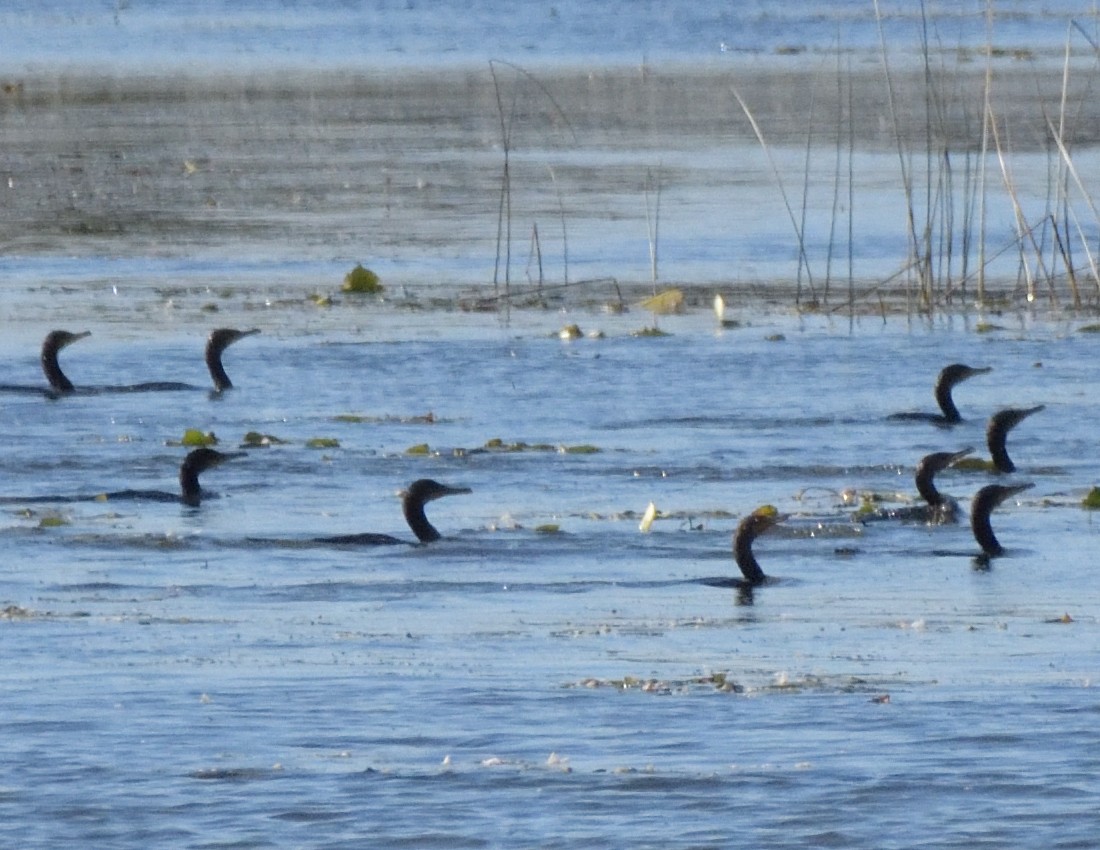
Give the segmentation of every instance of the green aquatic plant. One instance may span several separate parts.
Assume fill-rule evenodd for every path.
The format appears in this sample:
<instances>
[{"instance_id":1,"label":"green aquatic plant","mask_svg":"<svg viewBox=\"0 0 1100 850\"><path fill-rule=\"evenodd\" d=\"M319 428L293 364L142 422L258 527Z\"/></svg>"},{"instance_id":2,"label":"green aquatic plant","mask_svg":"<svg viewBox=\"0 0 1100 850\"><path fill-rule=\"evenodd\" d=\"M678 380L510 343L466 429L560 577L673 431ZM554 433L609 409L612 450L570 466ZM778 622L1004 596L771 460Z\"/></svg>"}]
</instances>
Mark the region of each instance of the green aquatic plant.
<instances>
[{"instance_id":1,"label":"green aquatic plant","mask_svg":"<svg viewBox=\"0 0 1100 850\"><path fill-rule=\"evenodd\" d=\"M959 460L952 464L952 468L963 471L970 472L995 472L996 468L991 460L975 457L967 457Z\"/></svg>"},{"instance_id":2,"label":"green aquatic plant","mask_svg":"<svg viewBox=\"0 0 1100 850\"><path fill-rule=\"evenodd\" d=\"M254 431L249 431L244 435L241 445L244 448L259 448L268 447L272 445L283 445L288 442L272 435Z\"/></svg>"},{"instance_id":3,"label":"green aquatic plant","mask_svg":"<svg viewBox=\"0 0 1100 850\"><path fill-rule=\"evenodd\" d=\"M423 443L419 444L416 444L407 448L405 452L407 455L422 456L426 456L430 454L430 449L428 443Z\"/></svg>"},{"instance_id":4,"label":"green aquatic plant","mask_svg":"<svg viewBox=\"0 0 1100 850\"><path fill-rule=\"evenodd\" d=\"M599 447L589 444L580 444L571 446L562 446L558 448L558 452L566 454L595 454L601 451Z\"/></svg>"},{"instance_id":5,"label":"green aquatic plant","mask_svg":"<svg viewBox=\"0 0 1100 850\"><path fill-rule=\"evenodd\" d=\"M213 432L204 432L199 429L189 428L184 433L179 443L180 446L191 447L197 447L212 446L218 444L218 439Z\"/></svg>"},{"instance_id":6,"label":"green aquatic plant","mask_svg":"<svg viewBox=\"0 0 1100 850\"><path fill-rule=\"evenodd\" d=\"M340 444L339 440L334 438L320 437L308 439L305 444L307 448L322 449L339 448Z\"/></svg>"},{"instance_id":7,"label":"green aquatic plant","mask_svg":"<svg viewBox=\"0 0 1100 850\"><path fill-rule=\"evenodd\" d=\"M652 327L645 327L632 332L632 336L645 338L652 337L663 337L670 336L670 334L653 325Z\"/></svg>"},{"instance_id":8,"label":"green aquatic plant","mask_svg":"<svg viewBox=\"0 0 1100 850\"><path fill-rule=\"evenodd\" d=\"M59 514L47 514L39 520L38 527L42 529L61 527L69 524L69 520Z\"/></svg>"},{"instance_id":9,"label":"green aquatic plant","mask_svg":"<svg viewBox=\"0 0 1100 850\"><path fill-rule=\"evenodd\" d=\"M1100 333L1100 323L1096 323L1083 326L1077 329L1077 332L1082 333Z\"/></svg>"},{"instance_id":10,"label":"green aquatic plant","mask_svg":"<svg viewBox=\"0 0 1100 850\"><path fill-rule=\"evenodd\" d=\"M344 292L360 294L378 294L384 291L377 274L358 263L352 270L345 275L342 288Z\"/></svg>"},{"instance_id":11,"label":"green aquatic plant","mask_svg":"<svg viewBox=\"0 0 1100 850\"><path fill-rule=\"evenodd\" d=\"M1100 509L1100 487L1093 486L1082 501L1082 506L1087 509Z\"/></svg>"},{"instance_id":12,"label":"green aquatic plant","mask_svg":"<svg viewBox=\"0 0 1100 850\"><path fill-rule=\"evenodd\" d=\"M535 527L534 532L537 534L556 534L560 532L560 525L555 523L549 523L547 524L542 524Z\"/></svg>"}]
</instances>

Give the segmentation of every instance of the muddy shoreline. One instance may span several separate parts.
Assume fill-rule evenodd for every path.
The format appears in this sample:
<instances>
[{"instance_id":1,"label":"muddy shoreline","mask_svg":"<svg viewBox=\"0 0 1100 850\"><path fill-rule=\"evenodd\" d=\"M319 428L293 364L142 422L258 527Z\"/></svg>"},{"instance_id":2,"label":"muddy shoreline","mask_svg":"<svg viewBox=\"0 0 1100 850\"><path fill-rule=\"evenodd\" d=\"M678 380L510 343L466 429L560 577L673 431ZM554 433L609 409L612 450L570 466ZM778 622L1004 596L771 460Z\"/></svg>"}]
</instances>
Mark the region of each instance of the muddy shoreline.
<instances>
[{"instance_id":1,"label":"muddy shoreline","mask_svg":"<svg viewBox=\"0 0 1100 850\"><path fill-rule=\"evenodd\" d=\"M10 255L285 258L308 263L389 257L399 269L388 278L404 285L505 282L498 236L502 214L502 171L507 133L515 227L511 260L530 248L527 230L569 216L570 237L580 246L631 218L632 238L645 226L645 182L659 166L663 189L690 199L720 179L765 199L776 195L771 176L758 165L739 167L737 151L759 152L759 144L732 91L741 94L771 146L798 152L811 139L826 152L841 144L870 155L896 158L898 135L909 154L921 158L931 137L963 156L979 146L986 63L969 60L927 71L911 66L892 72L890 90L879 61L864 57L849 73L823 61L744 63L731 67L609 67L528 72L510 65L417 73L305 72L167 77L46 75L6 79L0 103L5 136L0 172L6 184L4 252ZM991 103L1014 155L1028 156L1051 148L1048 119L1057 120L1064 86L1060 67L1007 56L994 59ZM1072 72L1066 89L1067 141L1079 152L1100 141L1100 104L1091 94L1096 82L1092 66ZM785 261L787 271L729 275L731 287L785 299L796 286L794 265ZM627 286L648 283L643 241L636 267L610 272ZM691 271L666 266L663 278L689 286L698 282ZM793 252L789 223L777 216L775 241ZM912 284L903 280L881 289L907 299ZM864 294L889 276L877 273L858 282ZM902 227L894 271L907 265ZM893 182L900 201L901 176L888 172L872 179ZM732 151L729 165L706 158L724 150Z\"/></svg>"}]
</instances>

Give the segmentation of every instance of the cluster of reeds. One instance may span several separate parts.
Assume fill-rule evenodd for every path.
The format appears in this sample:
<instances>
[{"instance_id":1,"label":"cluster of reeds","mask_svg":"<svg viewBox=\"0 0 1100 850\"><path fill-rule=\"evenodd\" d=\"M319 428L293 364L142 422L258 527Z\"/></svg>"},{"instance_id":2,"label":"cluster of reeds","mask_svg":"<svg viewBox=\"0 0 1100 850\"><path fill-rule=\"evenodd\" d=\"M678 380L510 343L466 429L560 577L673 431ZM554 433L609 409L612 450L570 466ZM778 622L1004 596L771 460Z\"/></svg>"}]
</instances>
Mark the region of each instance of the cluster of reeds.
<instances>
[{"instance_id":1,"label":"cluster of reeds","mask_svg":"<svg viewBox=\"0 0 1100 850\"><path fill-rule=\"evenodd\" d=\"M1100 303L1100 214L1074 161L1072 125L1088 92L1070 95L1074 51L1084 48L1094 60L1100 57L1100 46L1082 25L1073 21L1067 33L1058 102L1039 102L1045 150L1045 188L1039 193L1017 181L1012 168L1016 159L1009 120L997 110L995 63L1032 58L1005 56L994 45L995 2L987 0L984 80L978 96L956 78L961 62L951 67L939 45L934 21L920 2L921 103L899 102L878 0L872 0L880 38L881 79L900 180L906 249L892 275L872 279L859 271L859 258L854 254L859 204L858 146L850 54L836 46L834 116L816 116L812 94L805 129L801 203L787 190L790 182L749 102L731 82L733 120L746 119L765 156L795 237L794 299L799 309L859 312L876 309L928 314L958 308L1034 305L1045 300L1051 308L1083 310ZM504 67L538 87L538 96L550 104L558 122L576 137L567 117L550 92L525 70L509 63L490 63L497 100L503 156L494 284L497 302L506 307L512 300L511 150L516 101L505 102L497 68ZM646 171L643 191L652 286L657 289L661 180L659 167ZM820 160L821 138L832 142L829 204L811 204L811 162ZM531 226L526 279L541 296L546 290L538 223ZM569 280L566 204L557 190L565 273L559 289L593 282ZM829 233L824 250L810 248L806 232ZM808 220L810 207L830 209L828 225ZM1035 174L1033 144L1029 151L1029 177ZM915 132L913 114L922 119Z\"/></svg>"}]
</instances>

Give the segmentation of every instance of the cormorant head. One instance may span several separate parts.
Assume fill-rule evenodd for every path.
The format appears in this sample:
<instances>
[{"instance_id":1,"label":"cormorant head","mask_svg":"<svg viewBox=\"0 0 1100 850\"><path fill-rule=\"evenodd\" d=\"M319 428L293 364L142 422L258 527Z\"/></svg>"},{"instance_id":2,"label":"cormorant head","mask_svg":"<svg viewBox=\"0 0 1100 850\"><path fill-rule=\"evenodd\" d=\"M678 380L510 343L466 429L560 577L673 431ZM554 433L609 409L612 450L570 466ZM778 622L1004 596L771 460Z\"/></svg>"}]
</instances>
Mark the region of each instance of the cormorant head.
<instances>
[{"instance_id":1,"label":"cormorant head","mask_svg":"<svg viewBox=\"0 0 1100 850\"><path fill-rule=\"evenodd\" d=\"M955 363L947 366L942 369L939 375L937 383L952 387L965 380L976 375L991 372L993 367L973 367L959 363Z\"/></svg>"},{"instance_id":2,"label":"cormorant head","mask_svg":"<svg viewBox=\"0 0 1100 850\"><path fill-rule=\"evenodd\" d=\"M208 469L218 466L227 461L236 458L245 456L247 452L223 452L207 447L201 447L193 450L187 455L183 463L183 467L191 471L196 475Z\"/></svg>"},{"instance_id":3,"label":"cormorant head","mask_svg":"<svg viewBox=\"0 0 1100 850\"><path fill-rule=\"evenodd\" d=\"M935 506L943 503L946 499L935 489L934 476L939 472L947 468L973 451L973 447L967 447L957 452L937 452L924 456L918 464L916 470L915 479L918 492L931 505Z\"/></svg>"},{"instance_id":4,"label":"cormorant head","mask_svg":"<svg viewBox=\"0 0 1100 850\"><path fill-rule=\"evenodd\" d=\"M245 337L260 333L260 329L256 328L246 330L242 330L230 328L219 328L212 331L209 336L207 344L209 348L219 353L224 352L224 350L237 341Z\"/></svg>"},{"instance_id":5,"label":"cormorant head","mask_svg":"<svg viewBox=\"0 0 1100 850\"><path fill-rule=\"evenodd\" d=\"M776 525L787 519L789 515L779 513L773 505L763 505L741 520L735 536L750 543Z\"/></svg>"},{"instance_id":6,"label":"cormorant head","mask_svg":"<svg viewBox=\"0 0 1100 850\"><path fill-rule=\"evenodd\" d=\"M1025 409L1011 408L1001 410L992 415L987 426L987 434L998 433L1006 433L1032 414L1045 410L1045 405L1040 404L1034 407Z\"/></svg>"},{"instance_id":7,"label":"cormorant head","mask_svg":"<svg viewBox=\"0 0 1100 850\"><path fill-rule=\"evenodd\" d=\"M453 487L443 484L431 479L420 479L415 481L400 493L401 498L407 502L423 504L449 495L472 493L472 489L465 487Z\"/></svg>"},{"instance_id":8,"label":"cormorant head","mask_svg":"<svg viewBox=\"0 0 1100 850\"><path fill-rule=\"evenodd\" d=\"M56 353L69 345L91 335L91 331L76 332L72 332L64 330L53 330L46 335L42 347L42 351L44 355L48 352L52 352Z\"/></svg>"}]
</instances>

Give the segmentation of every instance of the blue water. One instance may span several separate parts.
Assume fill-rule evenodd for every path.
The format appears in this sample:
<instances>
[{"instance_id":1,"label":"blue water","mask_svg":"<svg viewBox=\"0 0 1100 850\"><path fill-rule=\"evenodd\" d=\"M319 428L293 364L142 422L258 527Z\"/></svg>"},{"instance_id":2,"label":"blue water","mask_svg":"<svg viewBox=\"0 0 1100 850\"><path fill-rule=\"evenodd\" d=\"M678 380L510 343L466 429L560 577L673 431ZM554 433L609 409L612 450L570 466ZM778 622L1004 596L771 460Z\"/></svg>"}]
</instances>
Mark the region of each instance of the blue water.
<instances>
[{"instance_id":1,"label":"blue water","mask_svg":"<svg viewBox=\"0 0 1100 850\"><path fill-rule=\"evenodd\" d=\"M0 14L0 63L28 87L6 110L9 241L0 260L0 384L43 386L37 346L51 327L93 332L61 354L65 371L79 387L176 379L200 390L72 396L0 393L0 693L0 843L10 847L190 847L1094 847L1098 831L1100 591L1093 577L1098 525L1080 501L1100 480L1095 367L1100 345L1089 311L1069 311L1065 280L1029 304L1012 256L998 270L998 304L976 308L973 289L931 318L879 300L861 277L857 311L844 307L843 267L821 312L794 311L791 224L757 145L653 123L650 137L598 126L573 149L517 136L517 232L539 220L550 282L575 282L504 311L470 310L476 295L491 295L500 156L493 108L436 122L397 113L364 143L354 96L291 94L281 110L238 83L96 103L55 66L127 77L136 70L247 71L266 84L288 69L485 67L486 60L607 65L662 58L684 64L817 62L841 41L873 55L878 37L867 5L573 4L502 6L195 4L8 4ZM863 497L912 502L914 464L927 452L984 446L985 419L1000 406L1047 406L1012 432L1008 448L1031 489L993 514L1006 555L983 567L967 523L933 528L852 518ZM119 501L41 503L31 497L174 488L186 428L215 433L226 449L256 430L284 441L205 473L202 507ZM857 150L873 189L858 209L854 258L868 280L903 266L907 249L895 156ZM441 542L369 549L311 544L312 537L378 530L411 540L395 493L420 476L473 489L429 505ZM741 516L767 502L791 517L755 545L763 569L781 580L747 597L695 581L735 573L729 539ZM648 275L644 175L663 168L661 282L687 284L686 312L655 318L637 303ZM996 43L1058 53L1075 5L1000 4ZM931 409L934 375L954 360L994 367L955 391L965 422L950 430L886 419L895 410ZM200 351L214 326L260 327L225 354L235 390L211 396ZM833 151L827 144L811 205L814 283L822 294ZM1041 218L1047 183L1043 154L1012 159L1028 218ZM985 43L981 3L957 15L932 6L944 42ZM380 271L388 290L382 300L341 295L339 280L360 259ZM884 4L889 34L916 57L914 9ZM937 481L965 507L990 474L947 470ZM550 235L561 197L568 203L569 266ZM775 150L792 189L801 189L801 146ZM990 214L998 246L1010 240L1014 213L1003 201ZM739 327L719 329L708 304L722 292ZM525 236L517 238L511 285L527 287ZM550 163L563 183L523 194ZM600 335L564 342L557 332L570 322ZM638 525L650 501L662 512L647 534ZM630 111L606 91L592 102ZM668 337L634 336L657 321ZM375 175L393 178L380 203Z\"/></svg>"},{"instance_id":2,"label":"blue water","mask_svg":"<svg viewBox=\"0 0 1100 850\"><path fill-rule=\"evenodd\" d=\"M674 61L695 62L747 55L768 57L782 51L833 52L837 46L860 52L879 50L880 34L872 1L843 0L787 5L748 0L724 2L638 2L627 0L595 4L571 0L516 4L500 2L411 2L407 0L352 0L340 3L207 0L184 5L158 0L80 3L63 0L13 1L0 10L0 67L17 70L65 67L131 71L287 67L327 68L461 65L497 59L539 63ZM896 51L916 55L926 22L929 43L949 49L987 43L986 2L916 4L885 0L879 3L883 32ZM1037 4L1023 0L1001 0L992 4L996 44L1008 50L1059 51L1065 43L1070 20L1095 35L1096 9L1084 0L1059 0Z\"/></svg>"}]
</instances>

